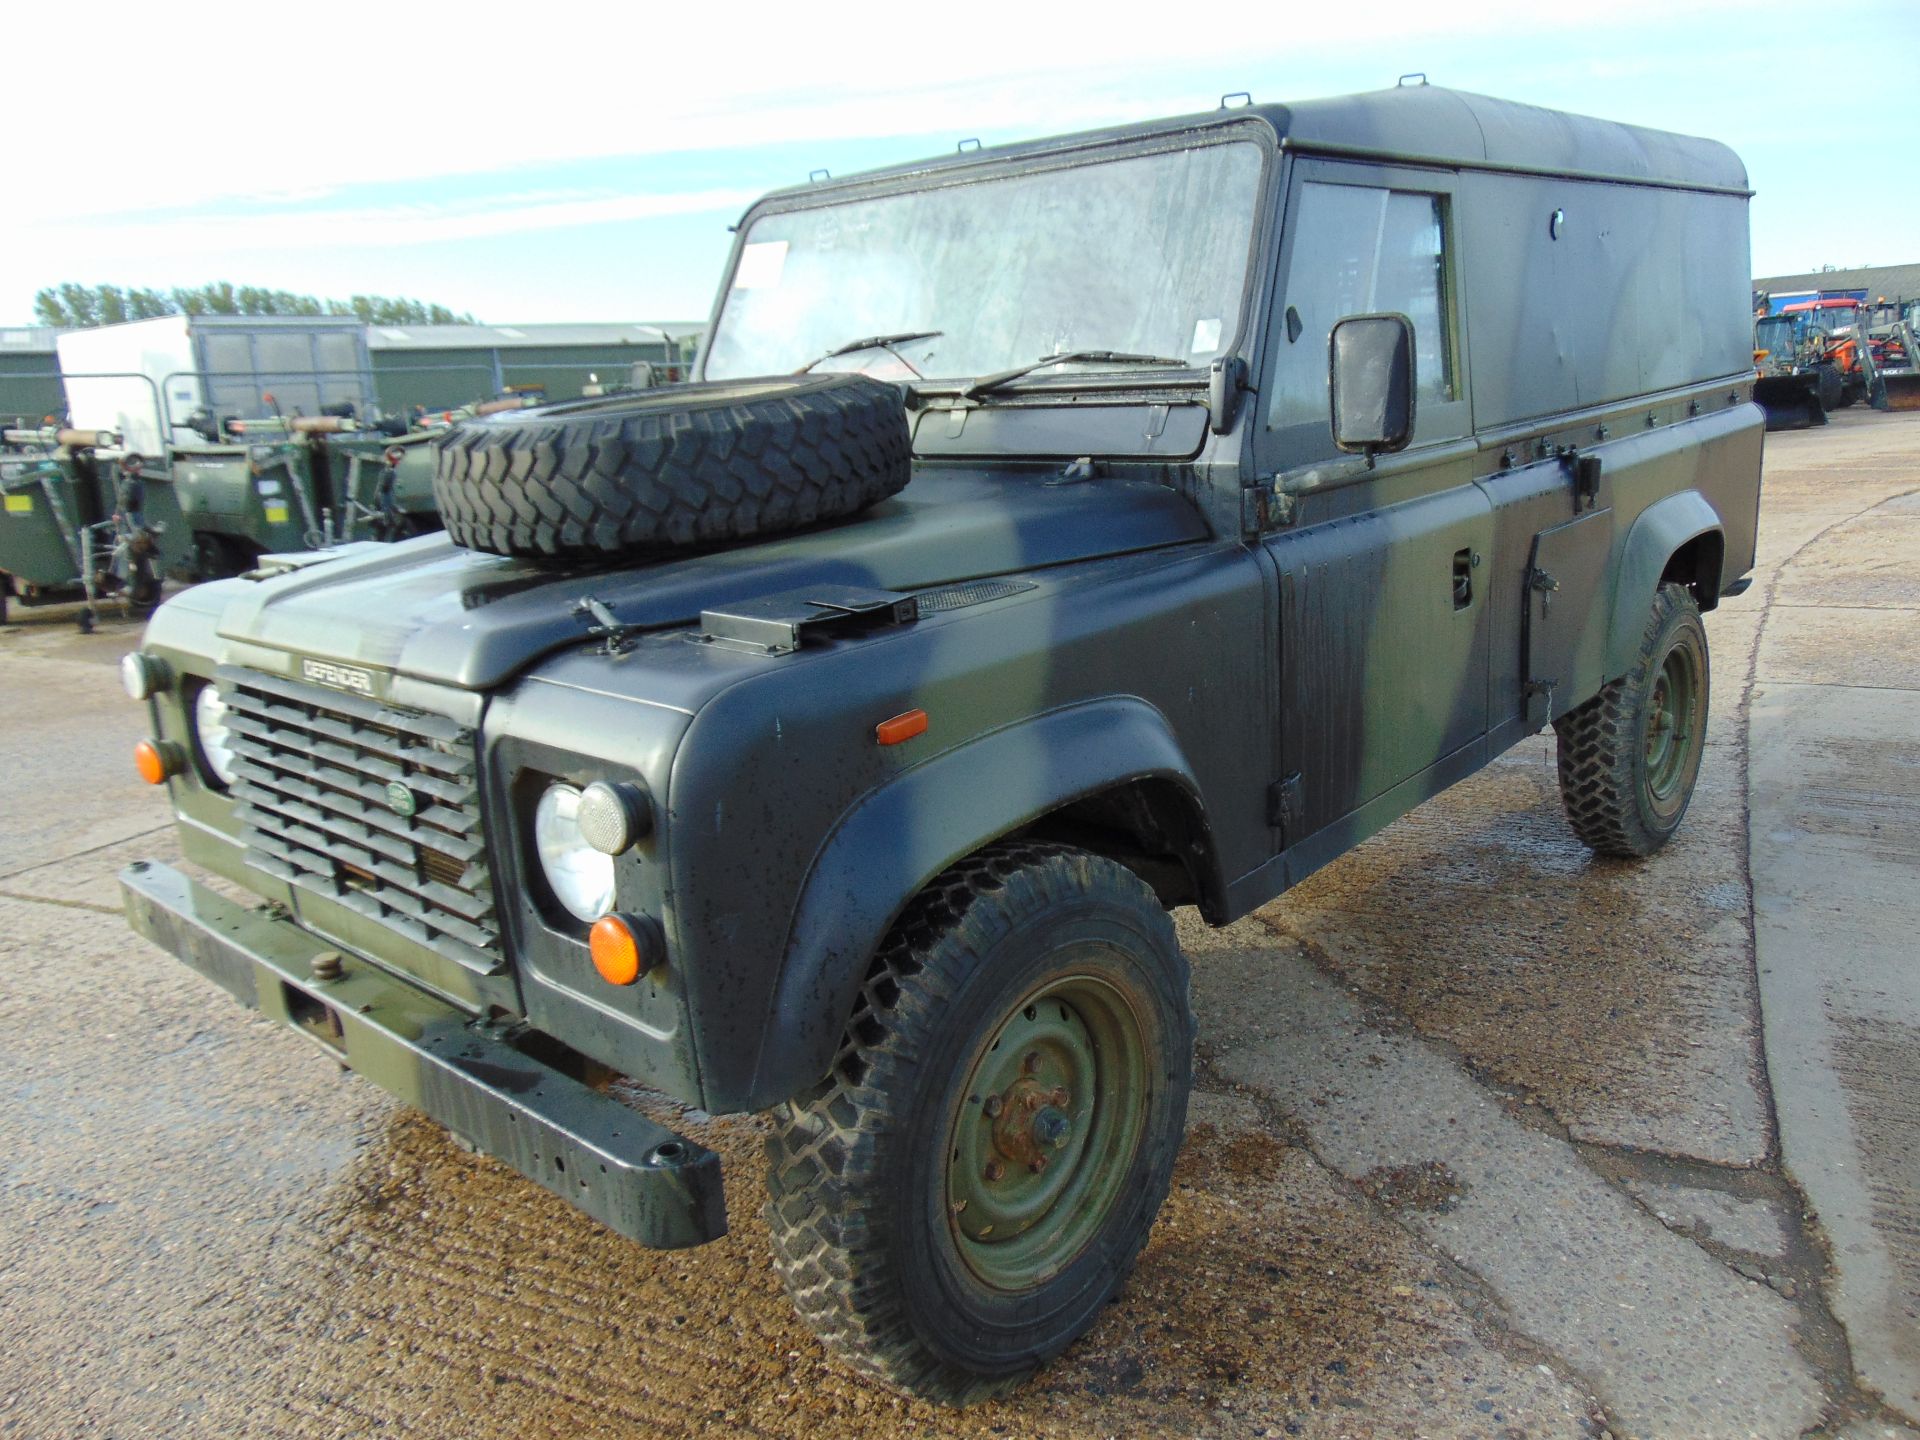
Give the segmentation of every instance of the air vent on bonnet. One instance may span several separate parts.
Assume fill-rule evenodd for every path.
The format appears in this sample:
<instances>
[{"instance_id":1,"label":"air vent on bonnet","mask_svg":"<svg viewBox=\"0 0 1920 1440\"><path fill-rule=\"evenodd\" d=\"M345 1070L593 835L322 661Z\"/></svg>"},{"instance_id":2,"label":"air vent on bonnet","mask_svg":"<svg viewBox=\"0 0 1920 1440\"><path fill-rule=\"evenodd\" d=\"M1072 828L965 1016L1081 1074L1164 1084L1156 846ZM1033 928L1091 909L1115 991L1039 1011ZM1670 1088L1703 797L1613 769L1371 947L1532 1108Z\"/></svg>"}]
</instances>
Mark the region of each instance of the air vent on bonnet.
<instances>
[{"instance_id":1,"label":"air vent on bonnet","mask_svg":"<svg viewBox=\"0 0 1920 1440\"><path fill-rule=\"evenodd\" d=\"M1035 582L1011 580L983 580L920 593L918 597L920 612L925 614L959 609L1039 588Z\"/></svg>"}]
</instances>

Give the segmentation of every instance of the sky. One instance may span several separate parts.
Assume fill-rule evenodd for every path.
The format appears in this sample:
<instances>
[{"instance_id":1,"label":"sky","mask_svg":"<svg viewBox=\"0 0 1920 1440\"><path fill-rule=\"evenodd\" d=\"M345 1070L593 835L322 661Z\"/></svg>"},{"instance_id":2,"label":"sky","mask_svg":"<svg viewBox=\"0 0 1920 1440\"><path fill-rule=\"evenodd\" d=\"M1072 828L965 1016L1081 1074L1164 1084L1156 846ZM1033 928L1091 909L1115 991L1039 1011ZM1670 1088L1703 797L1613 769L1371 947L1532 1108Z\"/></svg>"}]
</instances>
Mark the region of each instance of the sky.
<instances>
[{"instance_id":1,"label":"sky","mask_svg":"<svg viewBox=\"0 0 1920 1440\"><path fill-rule=\"evenodd\" d=\"M1386 87L1409 71L1459 89L1724 140L1744 158L1751 182L1753 274L1920 261L1920 0L1510 0L1173 6L974 3L934 8L758 3L538 7L342 0L319 11L274 0L171 7L82 1L62 11L63 27L114 60L109 83L82 83L68 64L10 66L8 114L39 117L34 175L10 186L0 233L0 324L30 322L35 290L64 281L162 288L221 280L326 296L409 295L493 322L705 320L740 212L767 189L949 152L963 139L995 143L1213 108L1228 91L1276 102Z\"/></svg>"}]
</instances>

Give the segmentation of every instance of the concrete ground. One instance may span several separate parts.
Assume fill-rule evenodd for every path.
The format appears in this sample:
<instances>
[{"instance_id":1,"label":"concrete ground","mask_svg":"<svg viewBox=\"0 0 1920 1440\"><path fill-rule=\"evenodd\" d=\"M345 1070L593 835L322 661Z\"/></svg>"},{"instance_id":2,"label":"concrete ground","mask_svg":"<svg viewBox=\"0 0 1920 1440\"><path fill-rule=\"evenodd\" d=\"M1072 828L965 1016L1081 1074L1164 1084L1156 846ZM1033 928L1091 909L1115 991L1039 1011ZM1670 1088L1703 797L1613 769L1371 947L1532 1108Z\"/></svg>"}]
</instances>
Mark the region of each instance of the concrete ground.
<instances>
[{"instance_id":1,"label":"concrete ground","mask_svg":"<svg viewBox=\"0 0 1920 1440\"><path fill-rule=\"evenodd\" d=\"M758 1121L700 1125L726 1164L735 1233L692 1253L641 1252L387 1099L126 932L112 876L128 858L176 856L163 800L134 779L127 753L145 726L112 671L138 627L112 619L83 639L64 612L19 612L0 638L6 805L0 848L0 1436L570 1436L651 1434L1053 1436L1898 1436L1920 1415L1920 752L1920 417L1847 412L1829 430L1771 436L1755 587L1708 619L1715 678L1709 751L1686 827L1649 863L1598 862L1571 839L1559 815L1548 739L1531 741L1254 916L1217 933L1182 914L1203 1038L1200 1093L1172 1195L1136 1276L1087 1338L1013 1399L959 1414L933 1410L854 1381L825 1361L773 1280L756 1211Z\"/></svg>"}]
</instances>

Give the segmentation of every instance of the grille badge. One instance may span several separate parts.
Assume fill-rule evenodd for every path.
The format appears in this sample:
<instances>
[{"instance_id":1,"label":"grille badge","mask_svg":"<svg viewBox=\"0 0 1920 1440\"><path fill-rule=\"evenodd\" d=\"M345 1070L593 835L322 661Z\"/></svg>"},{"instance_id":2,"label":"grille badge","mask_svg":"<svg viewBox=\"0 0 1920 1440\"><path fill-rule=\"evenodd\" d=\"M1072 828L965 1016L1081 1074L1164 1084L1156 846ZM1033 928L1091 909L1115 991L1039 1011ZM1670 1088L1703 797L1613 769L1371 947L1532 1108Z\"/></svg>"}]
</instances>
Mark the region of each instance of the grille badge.
<instances>
[{"instance_id":1,"label":"grille badge","mask_svg":"<svg viewBox=\"0 0 1920 1440\"><path fill-rule=\"evenodd\" d=\"M302 675L306 680L333 688L373 696L373 673L363 668L303 657L301 663Z\"/></svg>"},{"instance_id":2,"label":"grille badge","mask_svg":"<svg viewBox=\"0 0 1920 1440\"><path fill-rule=\"evenodd\" d=\"M417 797L411 789L401 782L396 780L388 783L385 789L385 797L388 808L395 814L404 818L411 817L416 813L418 806Z\"/></svg>"}]
</instances>

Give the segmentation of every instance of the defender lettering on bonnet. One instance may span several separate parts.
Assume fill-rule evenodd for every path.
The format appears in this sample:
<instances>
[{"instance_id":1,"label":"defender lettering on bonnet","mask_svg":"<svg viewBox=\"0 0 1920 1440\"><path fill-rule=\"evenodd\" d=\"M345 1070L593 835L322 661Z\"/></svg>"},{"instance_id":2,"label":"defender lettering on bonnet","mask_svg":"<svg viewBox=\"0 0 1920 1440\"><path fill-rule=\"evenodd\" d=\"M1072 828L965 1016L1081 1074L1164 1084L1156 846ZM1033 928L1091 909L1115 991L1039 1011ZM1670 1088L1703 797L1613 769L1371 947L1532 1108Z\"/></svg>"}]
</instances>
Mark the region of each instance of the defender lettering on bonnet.
<instances>
[{"instance_id":1,"label":"defender lettering on bonnet","mask_svg":"<svg viewBox=\"0 0 1920 1440\"><path fill-rule=\"evenodd\" d=\"M337 689L347 690L371 696L373 692L373 673L365 669L304 657L301 663L303 679Z\"/></svg>"},{"instance_id":2,"label":"defender lettering on bonnet","mask_svg":"<svg viewBox=\"0 0 1920 1440\"><path fill-rule=\"evenodd\" d=\"M1168 1192L1192 1078L1194 1022L1172 906L1227 924L1550 724L1573 834L1599 854L1649 855L1682 823L1710 715L1706 612L1753 567L1762 427L1751 393L1746 173L1725 146L1418 85L1369 96L1231 109L815 183L766 198L744 216L693 382L472 416L434 448L443 538L210 586L156 614L144 649L181 679L149 701L164 743L229 735L234 778L217 787L191 764L169 778L188 858L286 908L250 911L157 863L122 874L133 926L535 1181L642 1244L697 1245L726 1231L718 1156L586 1083L602 1067L710 1114L773 1111L765 1129L773 1259L801 1313L845 1363L917 1395L958 1404L1005 1391L1075 1339L1116 1295ZM309 658L295 678L245 669L260 647L362 655L374 671ZM404 674L419 710L369 696L386 673Z\"/></svg>"}]
</instances>

